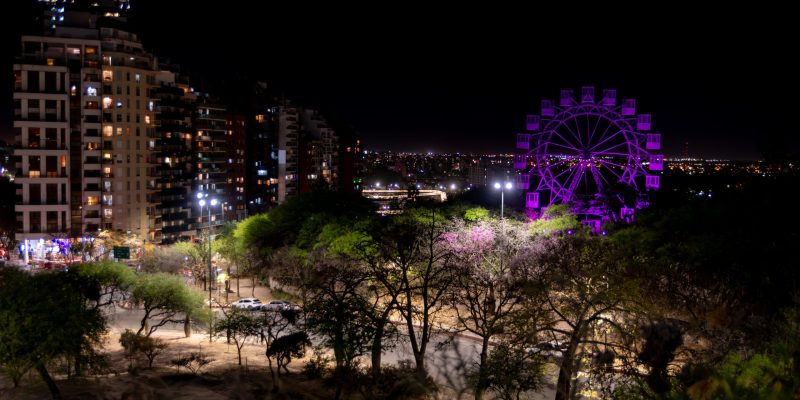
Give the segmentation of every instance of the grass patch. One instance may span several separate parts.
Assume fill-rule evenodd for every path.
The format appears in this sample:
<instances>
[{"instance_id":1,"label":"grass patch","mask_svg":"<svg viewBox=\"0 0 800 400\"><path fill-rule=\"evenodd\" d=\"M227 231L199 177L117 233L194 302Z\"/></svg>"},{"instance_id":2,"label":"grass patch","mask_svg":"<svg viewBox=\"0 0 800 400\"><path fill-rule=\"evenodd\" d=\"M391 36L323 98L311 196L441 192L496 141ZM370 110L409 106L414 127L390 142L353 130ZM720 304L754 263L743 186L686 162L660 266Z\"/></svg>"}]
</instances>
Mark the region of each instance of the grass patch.
<instances>
[{"instance_id":1,"label":"grass patch","mask_svg":"<svg viewBox=\"0 0 800 400\"><path fill-rule=\"evenodd\" d=\"M276 300L281 300L293 302L297 302L299 298L298 296L292 294L277 288L272 288L271 293L272 297Z\"/></svg>"}]
</instances>

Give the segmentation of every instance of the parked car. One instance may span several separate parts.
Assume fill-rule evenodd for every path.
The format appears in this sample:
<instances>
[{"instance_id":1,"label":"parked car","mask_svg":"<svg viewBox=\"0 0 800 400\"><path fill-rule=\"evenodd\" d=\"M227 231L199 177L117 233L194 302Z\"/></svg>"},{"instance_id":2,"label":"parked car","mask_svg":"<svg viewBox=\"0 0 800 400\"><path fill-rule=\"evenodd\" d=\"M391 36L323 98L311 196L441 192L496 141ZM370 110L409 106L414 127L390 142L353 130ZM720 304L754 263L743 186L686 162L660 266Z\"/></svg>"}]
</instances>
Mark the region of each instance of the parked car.
<instances>
[{"instance_id":1,"label":"parked car","mask_svg":"<svg viewBox=\"0 0 800 400\"><path fill-rule=\"evenodd\" d=\"M286 310L294 308L293 307L292 303L286 301L280 300L274 300L266 304L261 307L261 311L281 311Z\"/></svg>"},{"instance_id":2,"label":"parked car","mask_svg":"<svg viewBox=\"0 0 800 400\"><path fill-rule=\"evenodd\" d=\"M242 298L230 304L230 306L234 308L245 309L249 310L252 309L256 310L261 308L263 304L262 304L260 300L256 298Z\"/></svg>"},{"instance_id":3,"label":"parked car","mask_svg":"<svg viewBox=\"0 0 800 400\"><path fill-rule=\"evenodd\" d=\"M62 263L47 261L42 265L42 269L47 270L63 271L67 271L68 270L68 266L66 264Z\"/></svg>"},{"instance_id":4,"label":"parked car","mask_svg":"<svg viewBox=\"0 0 800 400\"><path fill-rule=\"evenodd\" d=\"M541 355L547 357L561 357L567 349L567 345L564 343L559 343L556 341L549 342L542 342L535 345L527 349L529 353L533 353Z\"/></svg>"}]
</instances>

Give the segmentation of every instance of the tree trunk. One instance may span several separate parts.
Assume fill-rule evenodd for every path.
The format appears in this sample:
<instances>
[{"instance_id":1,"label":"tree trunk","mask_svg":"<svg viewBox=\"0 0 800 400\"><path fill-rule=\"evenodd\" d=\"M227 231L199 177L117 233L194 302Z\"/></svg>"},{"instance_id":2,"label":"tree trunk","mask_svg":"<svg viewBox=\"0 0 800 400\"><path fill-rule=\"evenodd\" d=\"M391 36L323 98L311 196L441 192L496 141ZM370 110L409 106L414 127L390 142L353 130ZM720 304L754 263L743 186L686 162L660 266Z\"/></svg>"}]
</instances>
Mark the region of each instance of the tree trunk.
<instances>
[{"instance_id":1,"label":"tree trunk","mask_svg":"<svg viewBox=\"0 0 800 400\"><path fill-rule=\"evenodd\" d=\"M555 400L568 400L571 388L571 377L572 373L570 363L566 358L566 356L559 370L559 374L556 389L556 395Z\"/></svg>"},{"instance_id":2,"label":"tree trunk","mask_svg":"<svg viewBox=\"0 0 800 400\"><path fill-rule=\"evenodd\" d=\"M251 278L252 283L251 292L251 297L255 297L256 275L252 275Z\"/></svg>"},{"instance_id":3,"label":"tree trunk","mask_svg":"<svg viewBox=\"0 0 800 400\"><path fill-rule=\"evenodd\" d=\"M371 353L371 358L372 366L371 366L373 381L377 381L380 377L381 372L382 346L382 341L384 333L384 328L383 324L379 324L381 325L377 328L373 338Z\"/></svg>"},{"instance_id":4,"label":"tree trunk","mask_svg":"<svg viewBox=\"0 0 800 400\"><path fill-rule=\"evenodd\" d=\"M479 374L478 379L475 390L475 400L482 400L485 391L487 387L487 378L486 363L488 354L489 340L489 335L483 337L481 351L480 355Z\"/></svg>"},{"instance_id":5,"label":"tree trunk","mask_svg":"<svg viewBox=\"0 0 800 400\"><path fill-rule=\"evenodd\" d=\"M189 315L186 315L184 323L184 329L185 337L187 338L191 337L192 332L191 330L191 326L190 319Z\"/></svg>"},{"instance_id":6,"label":"tree trunk","mask_svg":"<svg viewBox=\"0 0 800 400\"><path fill-rule=\"evenodd\" d=\"M51 394L53 399L61 399L61 395L59 390L57 386L49 374L46 368L43 363L39 362L36 364L36 368L40 375L46 384Z\"/></svg>"},{"instance_id":7,"label":"tree trunk","mask_svg":"<svg viewBox=\"0 0 800 400\"><path fill-rule=\"evenodd\" d=\"M144 331L148 331L149 329L148 322L147 322L149 317L149 313L150 312L145 309L145 314L140 324L140 328L137 332L137 335L141 335Z\"/></svg>"},{"instance_id":8,"label":"tree trunk","mask_svg":"<svg viewBox=\"0 0 800 400\"><path fill-rule=\"evenodd\" d=\"M236 281L237 285L236 287L237 293L237 297L240 297L240 280L238 268L237 269L237 274Z\"/></svg>"}]
</instances>

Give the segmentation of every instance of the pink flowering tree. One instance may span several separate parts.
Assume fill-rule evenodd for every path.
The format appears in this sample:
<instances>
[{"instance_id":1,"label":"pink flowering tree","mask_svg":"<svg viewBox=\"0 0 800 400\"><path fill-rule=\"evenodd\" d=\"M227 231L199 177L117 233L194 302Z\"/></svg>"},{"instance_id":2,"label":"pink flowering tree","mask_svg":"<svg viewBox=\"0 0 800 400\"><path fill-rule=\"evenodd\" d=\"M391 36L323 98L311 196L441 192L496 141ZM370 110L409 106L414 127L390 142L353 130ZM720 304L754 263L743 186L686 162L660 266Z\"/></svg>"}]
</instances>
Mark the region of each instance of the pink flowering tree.
<instances>
[{"instance_id":1,"label":"pink flowering tree","mask_svg":"<svg viewBox=\"0 0 800 400\"><path fill-rule=\"evenodd\" d=\"M521 224L507 223L504 230L498 221L479 221L473 224L456 219L442 239L450 248L458 272L451 291L454 301L459 327L463 330L479 336L481 340L480 360L473 379L475 398L481 399L493 380L489 359L490 345L495 337L502 336L503 340L513 346L518 340L513 333L515 324L530 325L530 318L535 317L531 307L523 308L523 303L529 300L527 285L532 274L538 273L530 261L530 253L538 251L538 241L531 234L530 229Z\"/></svg>"}]
</instances>

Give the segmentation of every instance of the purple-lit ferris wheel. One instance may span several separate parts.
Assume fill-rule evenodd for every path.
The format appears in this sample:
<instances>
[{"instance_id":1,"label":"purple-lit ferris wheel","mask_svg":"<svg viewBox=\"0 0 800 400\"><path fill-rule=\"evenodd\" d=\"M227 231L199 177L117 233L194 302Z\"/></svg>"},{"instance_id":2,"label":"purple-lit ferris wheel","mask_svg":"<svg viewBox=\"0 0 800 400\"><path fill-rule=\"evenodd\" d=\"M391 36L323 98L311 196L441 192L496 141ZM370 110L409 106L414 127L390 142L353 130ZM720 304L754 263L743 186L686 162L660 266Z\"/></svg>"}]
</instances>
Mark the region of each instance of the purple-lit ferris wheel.
<instances>
[{"instance_id":1,"label":"purple-lit ferris wheel","mask_svg":"<svg viewBox=\"0 0 800 400\"><path fill-rule=\"evenodd\" d=\"M632 220L634 209L647 207L649 202L645 191L658 190L664 157L650 152L660 149L660 134L651 132L651 114L636 114L636 99L625 99L618 106L615 89L605 89L599 101L595 98L595 87L582 87L579 99L574 98L573 90L562 90L557 106L552 100L541 100L541 115L527 115L526 132L517 135L517 148L524 152L515 156L514 167L520 171L517 184L519 189L530 190L526 196L526 206L530 215L535 217L541 214L542 209L553 204L569 204L582 219L598 227L602 220Z\"/></svg>"}]
</instances>

